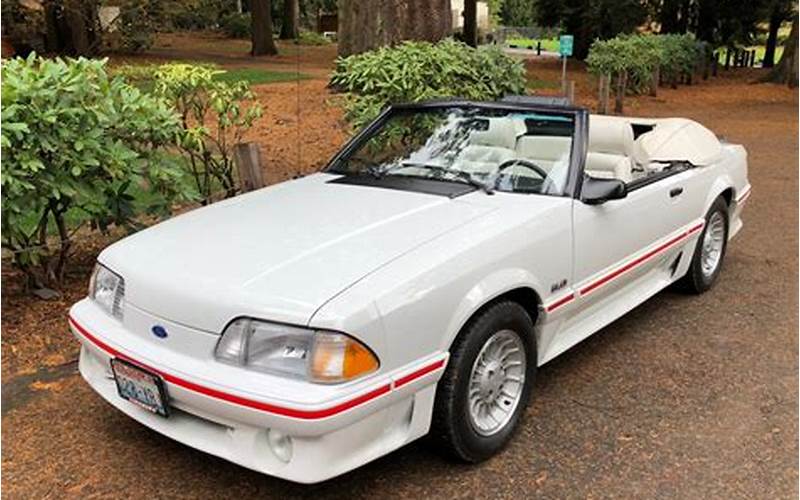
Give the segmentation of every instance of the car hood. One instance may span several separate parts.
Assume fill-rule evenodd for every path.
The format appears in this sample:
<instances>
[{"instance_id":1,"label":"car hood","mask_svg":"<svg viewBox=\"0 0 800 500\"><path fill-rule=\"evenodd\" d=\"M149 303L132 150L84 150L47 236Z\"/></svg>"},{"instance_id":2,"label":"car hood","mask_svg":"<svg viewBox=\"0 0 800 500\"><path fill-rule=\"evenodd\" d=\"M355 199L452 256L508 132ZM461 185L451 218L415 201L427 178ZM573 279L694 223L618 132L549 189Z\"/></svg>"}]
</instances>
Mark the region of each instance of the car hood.
<instances>
[{"instance_id":1,"label":"car hood","mask_svg":"<svg viewBox=\"0 0 800 500\"><path fill-rule=\"evenodd\" d=\"M307 324L316 310L335 295L381 266L418 246L491 210L464 200L398 190L329 183L337 175L318 174L283 183L180 215L120 241L105 250L98 260L125 278L125 303L174 322L218 334L229 321L238 316L249 316L296 324Z\"/></svg>"}]
</instances>

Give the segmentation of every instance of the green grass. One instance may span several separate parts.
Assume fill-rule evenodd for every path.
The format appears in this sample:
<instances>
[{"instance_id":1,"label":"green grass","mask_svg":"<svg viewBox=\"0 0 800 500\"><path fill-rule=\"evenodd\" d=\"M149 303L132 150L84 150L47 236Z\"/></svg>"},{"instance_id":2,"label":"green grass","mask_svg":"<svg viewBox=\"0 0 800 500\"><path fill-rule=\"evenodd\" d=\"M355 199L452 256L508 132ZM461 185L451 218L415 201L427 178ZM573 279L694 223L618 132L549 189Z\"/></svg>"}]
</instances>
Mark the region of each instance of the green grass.
<instances>
[{"instance_id":1,"label":"green grass","mask_svg":"<svg viewBox=\"0 0 800 500\"><path fill-rule=\"evenodd\" d=\"M555 38L538 40L524 37L516 37L514 38L510 38L506 40L506 45L509 46L513 45L519 48L526 48L535 50L537 46L537 42L541 41L542 51L558 52L559 48L559 40Z\"/></svg>"},{"instance_id":2,"label":"green grass","mask_svg":"<svg viewBox=\"0 0 800 500\"><path fill-rule=\"evenodd\" d=\"M224 70L227 72L215 76L215 80L227 82L246 81L251 85L256 85L308 79L310 77L301 73L289 72L273 71L256 68L236 68L238 69Z\"/></svg>"}]
</instances>

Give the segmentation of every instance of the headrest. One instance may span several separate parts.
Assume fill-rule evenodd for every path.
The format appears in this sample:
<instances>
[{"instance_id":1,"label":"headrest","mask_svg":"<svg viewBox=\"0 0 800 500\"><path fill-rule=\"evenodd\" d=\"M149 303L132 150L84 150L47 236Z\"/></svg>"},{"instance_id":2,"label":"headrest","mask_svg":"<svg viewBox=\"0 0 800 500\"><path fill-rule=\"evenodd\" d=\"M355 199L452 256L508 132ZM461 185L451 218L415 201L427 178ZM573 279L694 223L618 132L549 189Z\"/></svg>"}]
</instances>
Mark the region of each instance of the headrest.
<instances>
[{"instance_id":1,"label":"headrest","mask_svg":"<svg viewBox=\"0 0 800 500\"><path fill-rule=\"evenodd\" d=\"M470 144L475 145L506 148L511 149L515 148L517 136L520 135L520 131L512 119L506 118L487 118L488 124L487 130L481 130L470 133Z\"/></svg>"},{"instance_id":2,"label":"headrest","mask_svg":"<svg viewBox=\"0 0 800 500\"><path fill-rule=\"evenodd\" d=\"M588 150L594 152L631 156L633 152L634 135L632 126L627 120L615 117L609 117L601 115L590 115L589 126L589 141Z\"/></svg>"},{"instance_id":3,"label":"headrest","mask_svg":"<svg viewBox=\"0 0 800 500\"><path fill-rule=\"evenodd\" d=\"M596 175L601 172L600 177L605 178L609 177L616 178L625 182L630 182L632 178L632 167L630 158L621 155L593 152L589 151L586 158L585 169L586 172Z\"/></svg>"},{"instance_id":4,"label":"headrest","mask_svg":"<svg viewBox=\"0 0 800 500\"><path fill-rule=\"evenodd\" d=\"M518 139L516 150L518 156L534 159L538 159L548 161L557 161L563 158L568 158L570 153L571 138L558 136L523 136Z\"/></svg>"}]
</instances>

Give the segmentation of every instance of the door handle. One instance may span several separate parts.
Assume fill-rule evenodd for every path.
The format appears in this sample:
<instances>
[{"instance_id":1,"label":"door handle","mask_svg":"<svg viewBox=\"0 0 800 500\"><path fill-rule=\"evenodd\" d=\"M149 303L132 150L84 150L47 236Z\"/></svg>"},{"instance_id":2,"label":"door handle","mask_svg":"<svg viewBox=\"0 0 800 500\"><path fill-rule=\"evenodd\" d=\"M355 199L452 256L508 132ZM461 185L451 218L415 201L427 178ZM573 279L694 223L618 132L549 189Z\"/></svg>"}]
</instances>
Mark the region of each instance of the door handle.
<instances>
[{"instance_id":1,"label":"door handle","mask_svg":"<svg viewBox=\"0 0 800 500\"><path fill-rule=\"evenodd\" d=\"M669 194L671 198L674 198L682 194L684 190L682 187L677 187L670 190Z\"/></svg>"}]
</instances>

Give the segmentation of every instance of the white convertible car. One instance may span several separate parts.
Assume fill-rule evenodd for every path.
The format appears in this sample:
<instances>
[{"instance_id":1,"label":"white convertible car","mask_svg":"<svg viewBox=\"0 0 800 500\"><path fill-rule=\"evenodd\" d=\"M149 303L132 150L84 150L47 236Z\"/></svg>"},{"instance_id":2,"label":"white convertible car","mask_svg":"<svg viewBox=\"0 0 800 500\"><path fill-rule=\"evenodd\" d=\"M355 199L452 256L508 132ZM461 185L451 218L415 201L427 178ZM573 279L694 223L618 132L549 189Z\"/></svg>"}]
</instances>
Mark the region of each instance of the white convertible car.
<instances>
[{"instance_id":1,"label":"white convertible car","mask_svg":"<svg viewBox=\"0 0 800 500\"><path fill-rule=\"evenodd\" d=\"M499 452L518 426L532 392L536 369L671 284L698 293L710 289L720 273L728 241L740 230L742 207L750 192L744 147L719 141L714 134L693 120L594 116L579 108L520 98L491 103L444 101L391 107L346 145L321 173L286 182L186 213L115 243L100 254L87 298L72 306L68 324L81 343L80 372L93 389L118 409L147 426L185 444L261 472L299 482L317 482L344 473L427 434L454 457L473 463Z\"/></svg>"}]
</instances>

